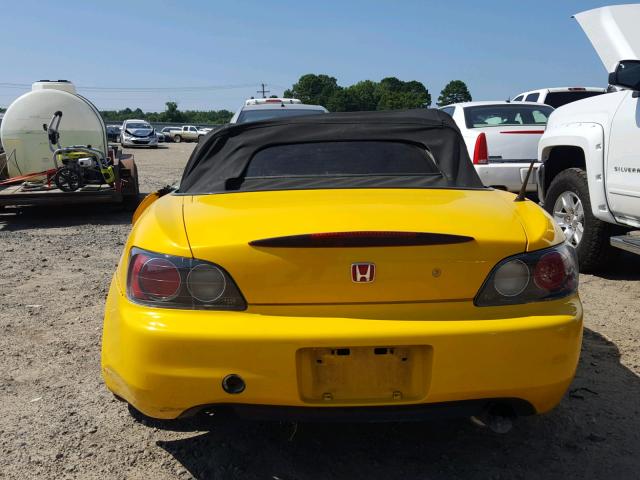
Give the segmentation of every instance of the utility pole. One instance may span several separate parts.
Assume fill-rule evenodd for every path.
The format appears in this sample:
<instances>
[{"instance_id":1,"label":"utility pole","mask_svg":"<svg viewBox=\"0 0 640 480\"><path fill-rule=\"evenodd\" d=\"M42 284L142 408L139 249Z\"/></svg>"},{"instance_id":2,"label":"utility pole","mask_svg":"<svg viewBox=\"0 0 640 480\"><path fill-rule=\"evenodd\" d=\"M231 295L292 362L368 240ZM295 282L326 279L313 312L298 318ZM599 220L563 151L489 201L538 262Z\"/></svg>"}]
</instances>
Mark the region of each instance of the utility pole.
<instances>
[{"instance_id":1,"label":"utility pole","mask_svg":"<svg viewBox=\"0 0 640 480\"><path fill-rule=\"evenodd\" d=\"M266 93L270 93L270 91L265 89L266 85L267 84L261 83L261 90L258 90L256 93L262 94L262 98L267 98L266 95Z\"/></svg>"}]
</instances>

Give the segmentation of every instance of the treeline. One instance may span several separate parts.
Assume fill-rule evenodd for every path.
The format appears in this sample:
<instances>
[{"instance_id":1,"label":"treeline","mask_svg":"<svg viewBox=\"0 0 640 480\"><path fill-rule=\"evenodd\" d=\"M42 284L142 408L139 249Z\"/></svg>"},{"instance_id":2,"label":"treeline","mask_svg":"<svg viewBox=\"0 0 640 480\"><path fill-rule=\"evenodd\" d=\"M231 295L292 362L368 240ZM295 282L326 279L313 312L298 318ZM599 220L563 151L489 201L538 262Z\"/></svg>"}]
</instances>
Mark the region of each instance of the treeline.
<instances>
[{"instance_id":1,"label":"treeline","mask_svg":"<svg viewBox=\"0 0 640 480\"><path fill-rule=\"evenodd\" d=\"M402 81L395 77L386 77L379 81L364 80L346 87L338 85L336 78L323 74L305 74L291 88L284 91L283 96L300 99L304 103L325 106L330 112L388 110L415 108L426 108L432 105L432 95L422 82L414 80L410 81ZM166 110L162 112L144 112L139 108L134 110L130 109L101 111L104 121L118 122L133 118L146 120L150 122L161 122L185 124L225 124L233 117L233 112L226 110L199 111L193 110L180 111L176 102L166 102ZM453 80L447 84L438 97L437 106L473 100L465 83L460 80Z\"/></svg>"},{"instance_id":2,"label":"treeline","mask_svg":"<svg viewBox=\"0 0 640 480\"><path fill-rule=\"evenodd\" d=\"M369 80L361 81L346 87L338 85L336 78L323 74L305 74L292 87L284 92L285 97L299 98L304 103L324 105L331 112L386 110L414 108L425 108L431 106L432 100L431 94L422 82L414 80L410 81L402 81L395 77L386 77L378 82ZM441 92L437 102L438 106L464 101L471 101L471 96L465 83L459 80L450 81Z\"/></svg>"},{"instance_id":3,"label":"treeline","mask_svg":"<svg viewBox=\"0 0 640 480\"><path fill-rule=\"evenodd\" d=\"M187 110L183 111L179 110L176 102L167 102L165 112L144 112L139 108L134 110L127 108L117 111L113 110L101 111L104 121L111 122L118 122L130 119L138 119L145 120L149 122L161 122L191 124L219 124L228 123L234 113L227 110L219 110L203 111Z\"/></svg>"}]
</instances>

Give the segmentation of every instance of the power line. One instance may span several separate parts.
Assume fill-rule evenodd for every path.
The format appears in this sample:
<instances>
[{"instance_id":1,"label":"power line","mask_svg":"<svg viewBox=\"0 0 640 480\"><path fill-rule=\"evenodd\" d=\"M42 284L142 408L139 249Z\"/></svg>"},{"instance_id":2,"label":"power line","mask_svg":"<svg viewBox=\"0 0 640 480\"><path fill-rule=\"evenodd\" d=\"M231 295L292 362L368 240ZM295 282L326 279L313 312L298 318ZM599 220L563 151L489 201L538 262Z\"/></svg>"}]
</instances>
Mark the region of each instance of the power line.
<instances>
[{"instance_id":1,"label":"power line","mask_svg":"<svg viewBox=\"0 0 640 480\"><path fill-rule=\"evenodd\" d=\"M232 84L230 85L196 86L157 87L111 87L87 86L77 85L76 88L83 91L127 93L126 92L134 93L145 92L174 92L178 91L187 92L194 92L212 90L222 90L246 88L251 88L254 84ZM32 84L14 83L1 82L0 88L17 88L22 89L27 88L31 88Z\"/></svg>"}]
</instances>

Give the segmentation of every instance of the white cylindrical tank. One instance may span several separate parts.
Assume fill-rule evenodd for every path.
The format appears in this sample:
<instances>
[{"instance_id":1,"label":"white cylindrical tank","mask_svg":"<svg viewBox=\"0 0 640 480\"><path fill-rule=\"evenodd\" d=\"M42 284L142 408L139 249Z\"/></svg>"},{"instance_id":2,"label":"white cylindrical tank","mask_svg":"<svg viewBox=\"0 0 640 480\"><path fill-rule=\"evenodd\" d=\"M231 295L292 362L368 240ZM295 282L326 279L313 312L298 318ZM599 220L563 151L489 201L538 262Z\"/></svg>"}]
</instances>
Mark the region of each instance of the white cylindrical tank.
<instances>
[{"instance_id":1,"label":"white cylindrical tank","mask_svg":"<svg viewBox=\"0 0 640 480\"><path fill-rule=\"evenodd\" d=\"M60 125L60 146L64 147L74 145L88 145L107 154L107 141L105 125L99 112L93 104L83 97L77 94L74 85L67 81L39 81L32 84L32 90L15 100L7 109L0 127L0 137L6 153L8 162L7 166L10 177L42 172L55 167L47 136L42 124L48 124L56 110L63 113Z\"/></svg>"}]
</instances>

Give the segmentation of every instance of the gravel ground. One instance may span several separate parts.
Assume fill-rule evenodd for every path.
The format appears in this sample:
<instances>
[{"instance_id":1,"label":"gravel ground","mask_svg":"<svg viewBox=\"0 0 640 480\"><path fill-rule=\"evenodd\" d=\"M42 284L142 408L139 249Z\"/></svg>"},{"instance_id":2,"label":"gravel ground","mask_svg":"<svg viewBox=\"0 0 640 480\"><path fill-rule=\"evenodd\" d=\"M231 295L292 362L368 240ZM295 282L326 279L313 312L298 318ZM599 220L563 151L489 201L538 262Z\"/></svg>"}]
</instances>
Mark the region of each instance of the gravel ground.
<instances>
[{"instance_id":1,"label":"gravel ground","mask_svg":"<svg viewBox=\"0 0 640 480\"><path fill-rule=\"evenodd\" d=\"M338 478L362 479L381 478L640 478L640 287L640 260L632 256L622 256L604 276L582 275L580 289L585 309L585 339L577 378L559 408L544 416L521 419L508 435L498 435L472 425L467 420L400 424L304 424L208 421L184 422L168 430L162 423L146 425L133 419L124 404L115 400L102 383L99 366L103 306L109 282L130 227L130 215L110 208L85 208L78 210L38 208L0 214L0 478L164 479L183 478L315 479ZM177 180L194 144L172 144L157 150L135 150L143 191L147 192Z\"/></svg>"}]
</instances>

